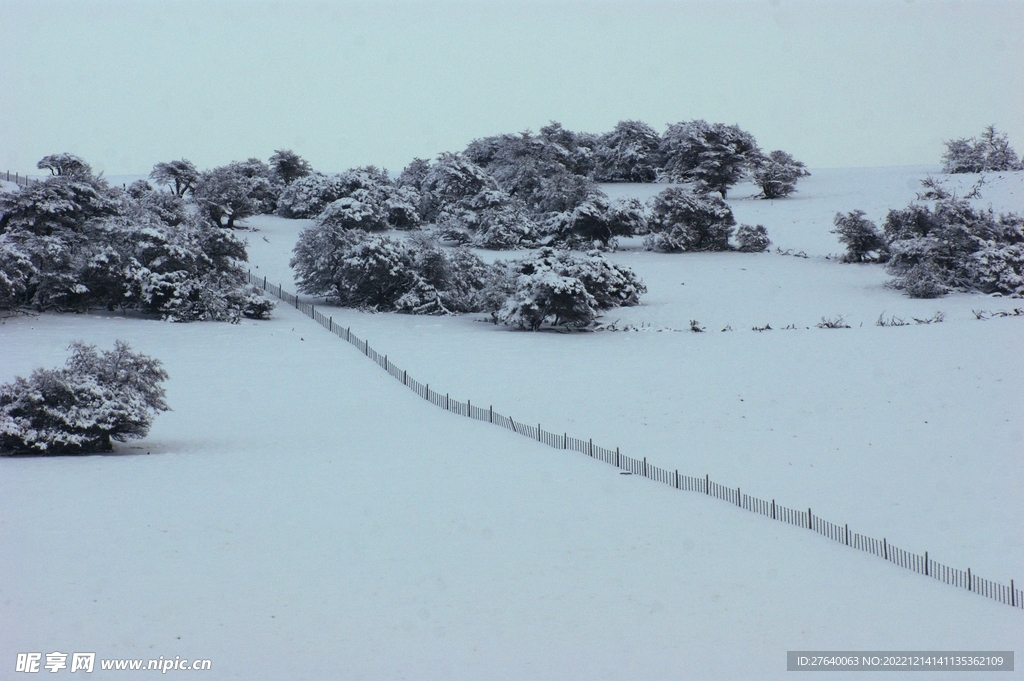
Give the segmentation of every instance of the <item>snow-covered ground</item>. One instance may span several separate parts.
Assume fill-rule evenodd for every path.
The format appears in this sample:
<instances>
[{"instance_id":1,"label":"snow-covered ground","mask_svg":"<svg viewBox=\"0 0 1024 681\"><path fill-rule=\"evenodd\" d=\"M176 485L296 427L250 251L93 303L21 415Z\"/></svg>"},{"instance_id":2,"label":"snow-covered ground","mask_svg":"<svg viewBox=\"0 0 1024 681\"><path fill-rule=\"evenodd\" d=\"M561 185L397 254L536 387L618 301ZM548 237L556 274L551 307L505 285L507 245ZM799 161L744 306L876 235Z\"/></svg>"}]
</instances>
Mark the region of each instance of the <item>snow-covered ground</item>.
<instances>
[{"instance_id":1,"label":"snow-covered ground","mask_svg":"<svg viewBox=\"0 0 1024 681\"><path fill-rule=\"evenodd\" d=\"M166 362L170 412L159 416L148 439L119 446L114 456L0 459L0 668L12 670L16 652L96 651L98 658L210 658L213 678L490 679L784 678L787 649L1021 650L1021 611L914 574L811 533L636 477L619 476L613 468L438 409L415 397L349 346L293 310L280 306L268 323L176 325L115 315L47 315L6 319L0 329L0 382L63 362L69 341L80 338L108 348L118 338ZM329 312L431 388L630 453L800 508L989 578L1005 582L1024 574L1021 452L1024 447L1024 317L977 321L970 310L1023 307L1018 300L963 295L917 302L885 288L880 267L844 265L824 257L842 250L829 231L834 212L862 208L875 220L912 199L928 169L816 170L793 199L755 202L741 186L730 200L739 221L765 224L777 245L809 255L652 254L630 247L610 256L636 269L651 289L638 308L613 311L605 321L651 331L569 334L515 332L467 317L431 318L334 310ZM290 286L288 255L303 222L263 217L249 220L252 271ZM1022 209L1022 175L991 178L981 191L997 210ZM879 315L928 318L940 310L944 323L891 328L874 326ZM814 323L841 315L853 329L818 329ZM612 187L643 196L661 186ZM696 318L708 333L684 332Z\"/></svg>"}]
</instances>

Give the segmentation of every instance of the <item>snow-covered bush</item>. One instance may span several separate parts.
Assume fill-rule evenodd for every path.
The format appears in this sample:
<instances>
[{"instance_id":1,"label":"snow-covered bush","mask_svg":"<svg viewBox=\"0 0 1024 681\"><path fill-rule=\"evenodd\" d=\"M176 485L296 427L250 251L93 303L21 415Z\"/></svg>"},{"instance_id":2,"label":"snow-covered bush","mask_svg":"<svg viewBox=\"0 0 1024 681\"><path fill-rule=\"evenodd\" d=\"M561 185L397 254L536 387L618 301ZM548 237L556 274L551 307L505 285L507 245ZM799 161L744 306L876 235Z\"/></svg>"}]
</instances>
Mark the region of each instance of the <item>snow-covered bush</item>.
<instances>
[{"instance_id":1,"label":"snow-covered bush","mask_svg":"<svg viewBox=\"0 0 1024 681\"><path fill-rule=\"evenodd\" d=\"M200 174L192 162L184 159L174 161L156 163L149 176L158 186L170 186L175 196L182 197L194 187L199 178Z\"/></svg>"},{"instance_id":2,"label":"snow-covered bush","mask_svg":"<svg viewBox=\"0 0 1024 681\"><path fill-rule=\"evenodd\" d=\"M573 328L585 326L594 320L601 310L622 306L637 305L646 287L630 268L614 265L594 250L584 255L543 248L533 255L499 267L504 276L494 276L490 285L508 295L500 307L495 306L492 313L495 321L522 328L536 330L546 323ZM493 292L488 296L492 304L500 300L500 295Z\"/></svg>"},{"instance_id":3,"label":"snow-covered bush","mask_svg":"<svg viewBox=\"0 0 1024 681\"><path fill-rule=\"evenodd\" d=\"M1024 219L1014 214L997 215L991 210L978 210L963 200L952 198L936 201L933 207L913 203L904 210L891 210L886 219L884 230L891 256L886 268L894 277L890 284L914 297L934 297L953 290L1024 295Z\"/></svg>"},{"instance_id":4,"label":"snow-covered bush","mask_svg":"<svg viewBox=\"0 0 1024 681\"><path fill-rule=\"evenodd\" d=\"M668 252L697 251L718 251L730 249L729 241L736 223L731 208L720 198L683 186L667 188L653 198L651 214L648 224L650 234L645 240L645 247L649 250Z\"/></svg>"},{"instance_id":5,"label":"snow-covered bush","mask_svg":"<svg viewBox=\"0 0 1024 681\"><path fill-rule=\"evenodd\" d=\"M271 181L269 167L258 159L250 159L244 162L236 162L201 173L192 190L192 198L200 208L215 224L228 228L234 228L237 220L267 212L273 212L276 208L279 191Z\"/></svg>"},{"instance_id":6,"label":"snow-covered bush","mask_svg":"<svg viewBox=\"0 0 1024 681\"><path fill-rule=\"evenodd\" d=\"M598 141L594 179L599 182L653 182L657 180L662 164L660 149L661 139L655 130L641 121L625 120L619 122L612 131L601 136Z\"/></svg>"},{"instance_id":7,"label":"snow-covered bush","mask_svg":"<svg viewBox=\"0 0 1024 681\"><path fill-rule=\"evenodd\" d=\"M75 155L66 152L46 156L37 163L37 168L50 170L52 176L75 176L92 177L93 173L90 165L81 158Z\"/></svg>"},{"instance_id":8,"label":"snow-covered bush","mask_svg":"<svg viewBox=\"0 0 1024 681\"><path fill-rule=\"evenodd\" d=\"M590 249L598 241L605 249L614 245L616 237L645 233L647 229L646 211L641 203L636 198L620 199L611 203L603 193L596 193L570 211L555 214L546 221L544 231L551 235L555 242L571 248L581 248Z\"/></svg>"},{"instance_id":9,"label":"snow-covered bush","mask_svg":"<svg viewBox=\"0 0 1024 681\"><path fill-rule=\"evenodd\" d=\"M970 173L1012 171L1022 169L1021 161L1016 152L1010 147L1007 134L998 132L992 125L985 127L980 139L972 138L960 138L945 142L947 150L943 157L943 167L945 173Z\"/></svg>"},{"instance_id":10,"label":"snow-covered bush","mask_svg":"<svg viewBox=\"0 0 1024 681\"><path fill-rule=\"evenodd\" d=\"M273 180L287 186L299 179L310 175L313 171L310 163L291 150L283 149L275 151L269 160L269 164Z\"/></svg>"},{"instance_id":11,"label":"snow-covered bush","mask_svg":"<svg viewBox=\"0 0 1024 681\"><path fill-rule=\"evenodd\" d=\"M661 138L660 152L664 160L664 178L674 182L701 182L714 191L719 191L724 199L728 188L737 183L762 156L753 136L734 125L709 124L702 119L670 125Z\"/></svg>"},{"instance_id":12,"label":"snow-covered bush","mask_svg":"<svg viewBox=\"0 0 1024 681\"><path fill-rule=\"evenodd\" d=\"M357 190L353 195L338 199L329 204L317 217L316 221L318 225L350 230L359 229L369 232L382 231L388 228L387 217L381 205L365 190Z\"/></svg>"},{"instance_id":13,"label":"snow-covered bush","mask_svg":"<svg viewBox=\"0 0 1024 681\"><path fill-rule=\"evenodd\" d=\"M833 221L836 228L830 232L837 235L840 242L846 246L847 250L842 259L843 262L879 262L888 259L888 250L885 238L874 223L864 217L865 213L861 210L855 210L845 214L837 213Z\"/></svg>"},{"instance_id":14,"label":"snow-covered bush","mask_svg":"<svg viewBox=\"0 0 1024 681\"><path fill-rule=\"evenodd\" d=\"M204 217L187 212L180 197L168 192L149 191L136 199L96 178L82 175L59 175L20 191L0 196L0 308L31 306L37 309L84 310L94 307L134 309L177 321L208 319L237 321L240 317L265 318L273 305L248 284L239 263L246 260L245 244Z\"/></svg>"},{"instance_id":15,"label":"snow-covered bush","mask_svg":"<svg viewBox=\"0 0 1024 681\"><path fill-rule=\"evenodd\" d=\"M533 236L536 227L532 219L520 202L515 200L506 193L497 189L484 189L477 194L447 205L441 210L436 219L437 228L442 238L492 250L514 249Z\"/></svg>"},{"instance_id":16,"label":"snow-covered bush","mask_svg":"<svg viewBox=\"0 0 1024 681\"><path fill-rule=\"evenodd\" d=\"M743 224L737 228L735 236L738 244L737 250L744 252L757 253L766 251L771 243L765 227L761 225L752 226Z\"/></svg>"},{"instance_id":17,"label":"snow-covered bush","mask_svg":"<svg viewBox=\"0 0 1024 681\"><path fill-rule=\"evenodd\" d=\"M314 173L295 180L283 190L278 200L277 214L284 218L303 219L314 218L322 212L326 206L344 195L345 183L338 175L329 176L318 173Z\"/></svg>"},{"instance_id":18,"label":"snow-covered bush","mask_svg":"<svg viewBox=\"0 0 1024 681\"><path fill-rule=\"evenodd\" d=\"M421 212L424 220L434 221L443 209L449 208L479 195L486 190L499 190L498 186L494 179L482 168L463 155L444 153L437 160L422 179L420 190L423 197Z\"/></svg>"},{"instance_id":19,"label":"snow-covered bush","mask_svg":"<svg viewBox=\"0 0 1024 681\"><path fill-rule=\"evenodd\" d=\"M113 442L146 437L155 414L170 409L164 400L165 392L160 383L168 378L159 361L140 353L133 353L126 343L117 340L114 350L97 353L95 347L78 342L71 344L72 355L61 370L36 369L28 379L19 377L12 383L0 386L0 452L57 455L111 451Z\"/></svg>"},{"instance_id":20,"label":"snow-covered bush","mask_svg":"<svg viewBox=\"0 0 1024 681\"><path fill-rule=\"evenodd\" d=\"M768 199L783 198L795 192L797 181L802 177L808 177L810 174L803 163L795 160L791 155L783 151L777 150L753 162L753 179L756 185L761 188L763 198Z\"/></svg>"}]
</instances>

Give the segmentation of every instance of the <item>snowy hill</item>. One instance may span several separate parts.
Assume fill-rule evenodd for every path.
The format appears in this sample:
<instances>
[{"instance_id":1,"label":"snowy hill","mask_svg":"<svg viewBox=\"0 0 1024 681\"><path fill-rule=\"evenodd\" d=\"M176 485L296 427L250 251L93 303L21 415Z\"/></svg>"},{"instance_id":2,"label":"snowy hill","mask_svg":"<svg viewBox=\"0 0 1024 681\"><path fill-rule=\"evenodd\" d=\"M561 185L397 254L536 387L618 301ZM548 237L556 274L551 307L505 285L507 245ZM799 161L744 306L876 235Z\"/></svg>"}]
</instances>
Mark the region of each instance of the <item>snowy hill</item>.
<instances>
[{"instance_id":1,"label":"snowy hill","mask_svg":"<svg viewBox=\"0 0 1024 681\"><path fill-rule=\"evenodd\" d=\"M269 322L177 325L115 315L49 315L9 318L0 327L0 382L63 362L74 338L108 347L116 338L165 361L170 412L159 417L146 441L120 446L114 456L0 459L0 664L12 664L17 652L95 651L98 658L208 658L213 678L492 679L784 678L786 650L1012 650L1022 645L1021 611L914 574L871 556L692 493L683 493L432 407L296 311L280 305ZM928 169L815 170L792 199L759 202L741 185L729 200L740 222L764 224L777 247L807 254L653 254L631 245L609 257L635 268L650 288L640 307L617 310L604 321L632 331L571 334L513 332L467 316L442 318L328 311L433 388L556 431L565 431L687 473L711 477L830 519L1001 582L1024 574L1021 444L1024 440L1022 317L978 321L970 310L1022 307L1021 301L962 294L922 302L885 288L882 268L825 259L841 250L830 230L834 212L862 208L875 221L912 199ZM302 222L261 216L248 221L252 272L294 288L287 260ZM981 194L997 210L1024 209L1024 176L990 177ZM894 328L874 326L879 316L927 319L938 311L945 321ZM623 184L610 189L641 196L661 186ZM816 323L841 316L852 329L821 329ZM131 675L97 670L95 679ZM696 319L708 332L688 331Z\"/></svg>"}]
</instances>

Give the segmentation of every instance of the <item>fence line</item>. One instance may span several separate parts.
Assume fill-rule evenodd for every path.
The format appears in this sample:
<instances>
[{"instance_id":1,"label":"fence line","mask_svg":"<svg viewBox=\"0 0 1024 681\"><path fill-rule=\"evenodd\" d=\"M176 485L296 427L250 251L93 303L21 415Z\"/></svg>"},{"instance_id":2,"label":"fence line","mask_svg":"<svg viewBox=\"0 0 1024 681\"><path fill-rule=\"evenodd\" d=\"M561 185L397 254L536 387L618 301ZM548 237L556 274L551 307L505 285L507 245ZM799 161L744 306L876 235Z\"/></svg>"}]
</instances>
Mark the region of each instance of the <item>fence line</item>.
<instances>
[{"instance_id":1,"label":"fence line","mask_svg":"<svg viewBox=\"0 0 1024 681\"><path fill-rule=\"evenodd\" d=\"M875 555L898 566L1015 607L1024 609L1024 591L1016 587L1013 579L1007 585L982 578L970 571L953 568L929 558L927 551L921 556L890 544L885 538L880 540L850 531L848 524L838 525L813 514L812 508L794 509L744 493L740 488L732 488L710 480L709 476L695 477L680 474L678 469L670 471L648 463L646 457L639 459L620 453L619 448L611 449L595 445L592 439L583 439L543 430L542 426L517 422L511 417L495 412L492 405L485 408L468 400L464 402L454 399L448 393L440 393L417 381L372 347L367 340L360 338L348 328L335 323L332 316L324 314L312 304L303 302L277 285L249 273L248 280L314 320L322 326L352 345L421 398L458 415L489 422L554 448L574 451L615 466L625 472L645 477L683 490L705 494L774 520L805 528L849 547Z\"/></svg>"},{"instance_id":2,"label":"fence line","mask_svg":"<svg viewBox=\"0 0 1024 681\"><path fill-rule=\"evenodd\" d=\"M10 182L13 182L20 186L30 187L41 182L40 180L34 179L27 176L16 173L13 175L8 171L4 171L0 178Z\"/></svg>"}]
</instances>

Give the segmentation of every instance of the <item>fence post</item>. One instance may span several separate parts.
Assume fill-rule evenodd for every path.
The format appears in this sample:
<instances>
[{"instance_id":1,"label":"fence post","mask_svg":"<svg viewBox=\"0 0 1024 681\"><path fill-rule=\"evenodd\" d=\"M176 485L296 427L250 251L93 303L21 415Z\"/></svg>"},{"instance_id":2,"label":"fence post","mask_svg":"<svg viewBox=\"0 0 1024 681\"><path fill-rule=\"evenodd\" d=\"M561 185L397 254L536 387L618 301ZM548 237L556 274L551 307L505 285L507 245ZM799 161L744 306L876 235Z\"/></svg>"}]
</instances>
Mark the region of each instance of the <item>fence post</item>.
<instances>
[{"instance_id":1,"label":"fence post","mask_svg":"<svg viewBox=\"0 0 1024 681\"><path fill-rule=\"evenodd\" d=\"M1011 606L1016 607L1014 580L1012 579L1010 580L1011 594Z\"/></svg>"},{"instance_id":2,"label":"fence post","mask_svg":"<svg viewBox=\"0 0 1024 681\"><path fill-rule=\"evenodd\" d=\"M845 542L848 547L850 545L848 524L845 524Z\"/></svg>"},{"instance_id":3,"label":"fence post","mask_svg":"<svg viewBox=\"0 0 1024 681\"><path fill-rule=\"evenodd\" d=\"M467 417L473 418L471 416L471 400L467 398Z\"/></svg>"},{"instance_id":4,"label":"fence post","mask_svg":"<svg viewBox=\"0 0 1024 681\"><path fill-rule=\"evenodd\" d=\"M973 591L973 585L972 580L971 569L967 567L967 586L968 590Z\"/></svg>"},{"instance_id":5,"label":"fence post","mask_svg":"<svg viewBox=\"0 0 1024 681\"><path fill-rule=\"evenodd\" d=\"M772 499L771 506L771 518L774 520L776 516L775 507L775 501L776 500Z\"/></svg>"},{"instance_id":6,"label":"fence post","mask_svg":"<svg viewBox=\"0 0 1024 681\"><path fill-rule=\"evenodd\" d=\"M589 445L588 454L591 457L593 457L593 450L592 437L589 441Z\"/></svg>"},{"instance_id":7,"label":"fence post","mask_svg":"<svg viewBox=\"0 0 1024 681\"><path fill-rule=\"evenodd\" d=\"M742 507L742 500L741 491L740 487L737 487L737 501L738 505Z\"/></svg>"},{"instance_id":8,"label":"fence post","mask_svg":"<svg viewBox=\"0 0 1024 681\"><path fill-rule=\"evenodd\" d=\"M403 385L407 385L407 371L405 370L403 370Z\"/></svg>"},{"instance_id":9,"label":"fence post","mask_svg":"<svg viewBox=\"0 0 1024 681\"><path fill-rule=\"evenodd\" d=\"M709 474L706 474L706 483L705 488L706 494L710 495L709 478Z\"/></svg>"},{"instance_id":10,"label":"fence post","mask_svg":"<svg viewBox=\"0 0 1024 681\"><path fill-rule=\"evenodd\" d=\"M926 550L924 553L924 573L927 577L929 575L928 560L928 553Z\"/></svg>"},{"instance_id":11,"label":"fence post","mask_svg":"<svg viewBox=\"0 0 1024 681\"><path fill-rule=\"evenodd\" d=\"M542 424L538 423L538 441L540 442L542 441L541 436L541 425Z\"/></svg>"},{"instance_id":12,"label":"fence post","mask_svg":"<svg viewBox=\"0 0 1024 681\"><path fill-rule=\"evenodd\" d=\"M680 488L679 480L679 476L678 469L676 469L675 472L675 485L676 489Z\"/></svg>"},{"instance_id":13,"label":"fence post","mask_svg":"<svg viewBox=\"0 0 1024 681\"><path fill-rule=\"evenodd\" d=\"M334 332L333 320L333 316L329 316L329 328L331 332Z\"/></svg>"},{"instance_id":14,"label":"fence post","mask_svg":"<svg viewBox=\"0 0 1024 681\"><path fill-rule=\"evenodd\" d=\"M884 537L883 540L883 548L884 554L883 554L885 559L888 560L888 556L887 541Z\"/></svg>"},{"instance_id":15,"label":"fence post","mask_svg":"<svg viewBox=\"0 0 1024 681\"><path fill-rule=\"evenodd\" d=\"M564 432L563 439L563 449L567 449L567 432Z\"/></svg>"},{"instance_id":16,"label":"fence post","mask_svg":"<svg viewBox=\"0 0 1024 681\"><path fill-rule=\"evenodd\" d=\"M490 405L489 410L489 422L493 424L493 405Z\"/></svg>"},{"instance_id":17,"label":"fence post","mask_svg":"<svg viewBox=\"0 0 1024 681\"><path fill-rule=\"evenodd\" d=\"M446 397L445 408L446 410L450 410L449 407L450 404L449 399L449 395L450 394L446 393Z\"/></svg>"},{"instance_id":18,"label":"fence post","mask_svg":"<svg viewBox=\"0 0 1024 681\"><path fill-rule=\"evenodd\" d=\"M812 517L813 518L811 511L811 509L809 506L808 511L808 529L813 529Z\"/></svg>"},{"instance_id":19,"label":"fence post","mask_svg":"<svg viewBox=\"0 0 1024 681\"><path fill-rule=\"evenodd\" d=\"M644 477L648 477L648 473L647 462L646 456L644 457L643 458L643 465Z\"/></svg>"},{"instance_id":20,"label":"fence post","mask_svg":"<svg viewBox=\"0 0 1024 681\"><path fill-rule=\"evenodd\" d=\"M616 450L616 466L620 468L621 468L620 461L620 454L619 447L617 447Z\"/></svg>"}]
</instances>

